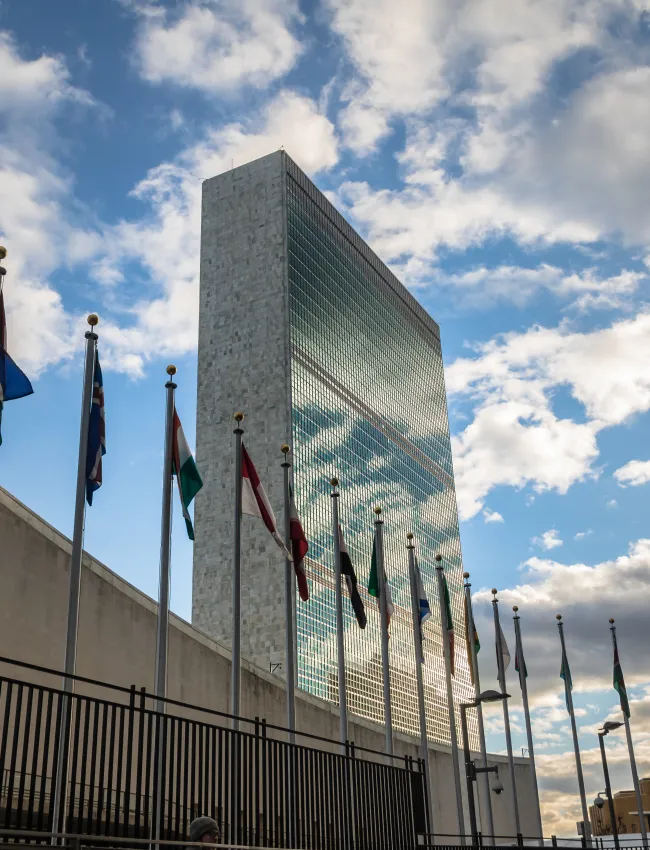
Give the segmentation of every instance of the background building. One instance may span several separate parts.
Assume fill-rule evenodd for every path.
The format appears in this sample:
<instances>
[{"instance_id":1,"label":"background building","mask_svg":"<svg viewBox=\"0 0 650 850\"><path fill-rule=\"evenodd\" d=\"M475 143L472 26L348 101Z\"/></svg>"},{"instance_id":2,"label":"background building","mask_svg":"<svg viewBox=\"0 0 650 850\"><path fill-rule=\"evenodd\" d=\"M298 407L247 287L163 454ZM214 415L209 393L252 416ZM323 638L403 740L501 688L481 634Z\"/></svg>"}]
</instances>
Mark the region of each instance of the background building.
<instances>
[{"instance_id":1,"label":"background building","mask_svg":"<svg viewBox=\"0 0 650 850\"><path fill-rule=\"evenodd\" d=\"M614 794L613 799L618 831L620 835L635 834L640 834L641 829L636 798L634 790L627 790ZM600 836L612 835L612 829L609 808L606 801L602 809L593 805L589 807L589 813L593 834ZM647 829L650 829L650 778L640 779L640 787ZM603 792L603 798L607 800Z\"/></svg>"},{"instance_id":2,"label":"background building","mask_svg":"<svg viewBox=\"0 0 650 850\"><path fill-rule=\"evenodd\" d=\"M246 413L244 438L280 520L283 505L280 445L292 443L295 497L311 547L307 564L312 599L296 604L298 684L302 689L333 702L338 700L329 478L336 474L341 483L340 514L345 537L362 588L369 575L375 505L382 505L385 528L386 567L396 605L390 640L392 695L396 728L417 732L416 694L405 533L415 533L418 557L434 615L425 632L425 687L430 735L438 742L450 742L433 556L438 551L444 556L457 632L462 635L462 566L439 327L285 153L280 151L203 182L197 433L197 460L205 485L197 499L192 622L225 645L230 643L231 553L233 502L232 414L238 409ZM242 655L259 666L284 674L283 557L260 522L245 516L242 541ZM361 632L346 601L345 641L350 710L383 723L379 622L377 606L364 593L369 626ZM455 702L473 698L464 643L456 640Z\"/></svg>"}]
</instances>

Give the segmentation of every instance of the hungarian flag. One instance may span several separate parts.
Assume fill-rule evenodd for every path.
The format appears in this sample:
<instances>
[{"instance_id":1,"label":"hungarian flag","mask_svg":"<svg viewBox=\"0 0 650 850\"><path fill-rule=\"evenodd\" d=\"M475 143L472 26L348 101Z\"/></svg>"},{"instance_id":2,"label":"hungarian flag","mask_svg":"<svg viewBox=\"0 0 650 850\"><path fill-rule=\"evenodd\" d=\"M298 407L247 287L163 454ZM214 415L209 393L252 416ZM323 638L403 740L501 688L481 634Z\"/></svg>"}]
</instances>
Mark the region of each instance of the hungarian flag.
<instances>
[{"instance_id":1,"label":"hungarian flag","mask_svg":"<svg viewBox=\"0 0 650 850\"><path fill-rule=\"evenodd\" d=\"M571 715L570 701L569 703L569 696L572 690L572 680L568 660L564 651L562 653L562 662L560 675L565 685L565 699L567 710Z\"/></svg>"},{"instance_id":2,"label":"hungarian flag","mask_svg":"<svg viewBox=\"0 0 650 850\"><path fill-rule=\"evenodd\" d=\"M194 532L189 510L189 506L203 485L202 480L184 434L177 412L174 409L172 453L172 473L176 477L183 515L190 540L194 540Z\"/></svg>"},{"instance_id":3,"label":"hungarian flag","mask_svg":"<svg viewBox=\"0 0 650 850\"><path fill-rule=\"evenodd\" d=\"M466 648L470 671L471 684L475 684L474 673L474 669L472 661L472 653L471 649L473 641L475 651L477 655L480 650L480 643L478 633L474 622L473 635L470 634L470 625L469 608L467 598L465 595L464 600L465 634Z\"/></svg>"},{"instance_id":4,"label":"hungarian flag","mask_svg":"<svg viewBox=\"0 0 650 850\"><path fill-rule=\"evenodd\" d=\"M304 601L309 600L309 590L303 562L308 550L308 543L297 510L292 490L290 490L290 537L293 562L300 598Z\"/></svg>"},{"instance_id":5,"label":"hungarian flag","mask_svg":"<svg viewBox=\"0 0 650 850\"><path fill-rule=\"evenodd\" d=\"M86 498L88 505L92 506L93 493L102 486L102 459L106 452L105 418L103 380L97 350L95 350L95 356L93 380L92 403L89 420L87 443L86 466Z\"/></svg>"},{"instance_id":6,"label":"hungarian flag","mask_svg":"<svg viewBox=\"0 0 650 850\"><path fill-rule=\"evenodd\" d=\"M362 630L366 627L367 621L364 605L358 590L356 574L353 567L343 536L340 524L338 528L339 540L340 564L341 573L345 578L351 603L359 626Z\"/></svg>"},{"instance_id":7,"label":"hungarian flag","mask_svg":"<svg viewBox=\"0 0 650 850\"><path fill-rule=\"evenodd\" d=\"M380 596L381 592L380 588L377 563L376 550L376 539L373 539L373 544L371 564L371 570L368 585L368 593L377 599L377 602L380 608ZM387 628L390 624L390 619L394 611L390 589L386 576L384 571L382 586L383 591L386 596L387 622Z\"/></svg>"},{"instance_id":8,"label":"hungarian flag","mask_svg":"<svg viewBox=\"0 0 650 850\"><path fill-rule=\"evenodd\" d=\"M418 620L419 624L421 645L423 646L424 640L423 625L431 616L430 606L424 590L422 579L417 558L415 558L415 569L416 587L418 599ZM422 650L421 662L424 663L424 651Z\"/></svg>"},{"instance_id":9,"label":"hungarian flag","mask_svg":"<svg viewBox=\"0 0 650 850\"><path fill-rule=\"evenodd\" d=\"M445 628L448 635L450 658L450 667L451 675L455 677L455 635L451 609L450 594L446 577L443 572L442 579L443 583L444 601L445 608L444 615Z\"/></svg>"},{"instance_id":10,"label":"hungarian flag","mask_svg":"<svg viewBox=\"0 0 650 850\"><path fill-rule=\"evenodd\" d=\"M614 659L613 682L614 689L618 692L619 696L621 709L628 719L630 716L630 710L628 698L622 670L618 654L617 644L615 634L614 637Z\"/></svg>"},{"instance_id":11,"label":"hungarian flag","mask_svg":"<svg viewBox=\"0 0 650 850\"><path fill-rule=\"evenodd\" d=\"M293 557L277 530L275 517L256 470L242 442L242 499L241 508L242 514L258 517L262 519L266 527L279 547L283 550L288 559L293 561Z\"/></svg>"},{"instance_id":12,"label":"hungarian flag","mask_svg":"<svg viewBox=\"0 0 650 850\"><path fill-rule=\"evenodd\" d=\"M33 393L33 388L28 378L14 362L7 352L7 338L5 313L2 289L0 287L0 426L2 417L3 406L6 401L21 398ZM0 446L2 443L2 436L0 430Z\"/></svg>"}]
</instances>

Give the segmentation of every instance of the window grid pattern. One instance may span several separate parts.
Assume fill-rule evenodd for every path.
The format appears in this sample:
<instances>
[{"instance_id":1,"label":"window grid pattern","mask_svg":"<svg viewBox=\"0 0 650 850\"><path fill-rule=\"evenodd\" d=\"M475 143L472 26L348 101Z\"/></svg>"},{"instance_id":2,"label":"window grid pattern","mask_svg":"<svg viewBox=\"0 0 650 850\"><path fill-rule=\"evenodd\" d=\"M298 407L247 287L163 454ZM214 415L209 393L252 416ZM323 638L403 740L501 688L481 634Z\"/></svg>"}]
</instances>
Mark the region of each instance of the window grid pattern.
<instances>
[{"instance_id":1,"label":"window grid pattern","mask_svg":"<svg viewBox=\"0 0 650 850\"><path fill-rule=\"evenodd\" d=\"M381 505L384 522L385 564L396 609L391 622L390 652L393 719L396 730L419 734L406 536L408 531L414 532L419 562L433 617L425 627L425 697L429 738L444 744L450 742L434 554L442 553L451 594L456 640L456 674L453 684L455 705L473 699L464 641L462 566L441 350L436 334L414 315L406 299L398 296L365 257L302 186L287 175L288 260L292 361L292 400L295 495L310 545L307 569L311 584L311 600L297 605L298 686L337 704L338 690L330 492L329 479L335 474L341 482L339 505L341 523L366 607L368 626L359 630L346 593L344 601L346 668L349 711L381 723L384 719L378 604L365 591L370 569L375 505ZM478 746L475 719L470 717L472 744ZM425 467L417 459L423 455L432 462Z\"/></svg>"}]
</instances>

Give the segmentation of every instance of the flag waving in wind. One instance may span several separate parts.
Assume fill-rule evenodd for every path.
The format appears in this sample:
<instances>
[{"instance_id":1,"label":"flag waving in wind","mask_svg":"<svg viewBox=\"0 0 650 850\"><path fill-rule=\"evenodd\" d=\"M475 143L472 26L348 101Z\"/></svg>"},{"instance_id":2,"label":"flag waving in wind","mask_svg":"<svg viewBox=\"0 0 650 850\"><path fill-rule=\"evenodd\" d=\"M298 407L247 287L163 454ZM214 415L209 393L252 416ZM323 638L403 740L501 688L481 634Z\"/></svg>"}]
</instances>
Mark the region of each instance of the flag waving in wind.
<instances>
[{"instance_id":1,"label":"flag waving in wind","mask_svg":"<svg viewBox=\"0 0 650 850\"><path fill-rule=\"evenodd\" d=\"M503 672L504 681L499 681L502 691L505 691L505 674L511 662L511 658L508 646L501 626L499 624L499 633L496 639L496 647L497 657L501 656L503 664L502 668Z\"/></svg>"},{"instance_id":2,"label":"flag waving in wind","mask_svg":"<svg viewBox=\"0 0 650 850\"><path fill-rule=\"evenodd\" d=\"M568 660L564 651L563 650L560 676L564 682L565 688L565 699L567 710L571 715L570 699L569 696L572 690L572 680Z\"/></svg>"},{"instance_id":3,"label":"flag waving in wind","mask_svg":"<svg viewBox=\"0 0 650 850\"><path fill-rule=\"evenodd\" d=\"M442 577L444 595L445 615L445 622L448 635L450 660L450 667L451 675L455 677L455 638L454 627L451 608L450 593L446 577L443 572Z\"/></svg>"},{"instance_id":4,"label":"flag waving in wind","mask_svg":"<svg viewBox=\"0 0 650 850\"><path fill-rule=\"evenodd\" d=\"M95 350L95 356L93 380L92 403L89 420L86 461L86 498L88 505L92 506L93 493L102 486L102 459L106 452L105 418L103 380L97 350Z\"/></svg>"},{"instance_id":5,"label":"flag waving in wind","mask_svg":"<svg viewBox=\"0 0 650 850\"><path fill-rule=\"evenodd\" d=\"M464 601L465 635L466 647L470 670L470 679L473 686L475 684L474 671L474 666L472 662L472 641L477 655L481 648L478 633L474 622L473 634L470 634L471 629L469 608L467 598L465 595Z\"/></svg>"},{"instance_id":6,"label":"flag waving in wind","mask_svg":"<svg viewBox=\"0 0 650 850\"><path fill-rule=\"evenodd\" d=\"M7 401L21 398L33 393L33 388L28 378L14 362L7 352L7 337L4 301L2 289L2 278L0 278L0 426L2 418L3 405ZM0 446L2 443L2 436L0 430Z\"/></svg>"},{"instance_id":7,"label":"flag waving in wind","mask_svg":"<svg viewBox=\"0 0 650 850\"><path fill-rule=\"evenodd\" d=\"M293 560L293 564L297 582L300 598L304 601L309 600L309 589L303 563L304 558L308 550L308 542L298 514L292 490L290 488L290 537Z\"/></svg>"},{"instance_id":8,"label":"flag waving in wind","mask_svg":"<svg viewBox=\"0 0 650 850\"><path fill-rule=\"evenodd\" d=\"M376 542L373 538L373 544L371 564L371 570L368 585L368 593L377 599L378 605L380 604L380 590L376 551ZM383 591L386 595L387 627L390 625L390 619L394 610L389 584L384 572L383 581Z\"/></svg>"},{"instance_id":9,"label":"flag waving in wind","mask_svg":"<svg viewBox=\"0 0 650 850\"><path fill-rule=\"evenodd\" d=\"M418 600L418 615L421 646L424 641L423 624L432 616L429 603L424 590L422 579L417 558L414 559L416 585ZM421 662L424 663L424 651L422 650Z\"/></svg>"},{"instance_id":10,"label":"flag waving in wind","mask_svg":"<svg viewBox=\"0 0 650 850\"><path fill-rule=\"evenodd\" d=\"M340 562L341 573L345 578L352 607L354 611L358 625L362 629L366 628L367 620L364 605L358 590L356 574L353 567L343 536L340 524L338 528L339 540Z\"/></svg>"},{"instance_id":11,"label":"flag waving in wind","mask_svg":"<svg viewBox=\"0 0 650 850\"><path fill-rule=\"evenodd\" d=\"M203 485L202 480L186 439L177 413L174 408L172 454L172 471L176 478L179 494L188 535L190 540L194 540L194 532L189 510L189 506Z\"/></svg>"},{"instance_id":12,"label":"flag waving in wind","mask_svg":"<svg viewBox=\"0 0 650 850\"><path fill-rule=\"evenodd\" d=\"M516 648L515 661L515 669L519 675L520 686L522 686L522 680L527 678L527 669L521 648L518 644Z\"/></svg>"},{"instance_id":13,"label":"flag waving in wind","mask_svg":"<svg viewBox=\"0 0 650 850\"><path fill-rule=\"evenodd\" d=\"M277 544L283 551L288 559L293 561L293 557L287 548L284 541L277 530L275 517L256 470L242 442L242 497L241 512L245 514L261 518Z\"/></svg>"},{"instance_id":14,"label":"flag waving in wind","mask_svg":"<svg viewBox=\"0 0 650 850\"><path fill-rule=\"evenodd\" d=\"M614 660L613 683L614 689L618 692L619 696L621 709L627 718L630 718L630 710L628 698L622 670L619 658L615 633L613 636L614 648Z\"/></svg>"}]
</instances>

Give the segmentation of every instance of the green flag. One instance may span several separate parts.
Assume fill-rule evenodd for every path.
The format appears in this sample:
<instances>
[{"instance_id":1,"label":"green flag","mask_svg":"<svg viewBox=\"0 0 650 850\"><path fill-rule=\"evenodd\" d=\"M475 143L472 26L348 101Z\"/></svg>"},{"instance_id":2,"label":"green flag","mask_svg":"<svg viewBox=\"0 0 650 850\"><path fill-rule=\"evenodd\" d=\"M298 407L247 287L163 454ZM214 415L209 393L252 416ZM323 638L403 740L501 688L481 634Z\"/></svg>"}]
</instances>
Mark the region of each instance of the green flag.
<instances>
[{"instance_id":1,"label":"green flag","mask_svg":"<svg viewBox=\"0 0 650 850\"><path fill-rule=\"evenodd\" d=\"M377 599L378 606L380 603L380 591L376 551L376 539L373 539L373 544L371 564L371 569L368 584L368 593ZM384 574L383 588L386 595L387 617L387 627L390 623L391 614L393 614L394 608L390 591L390 587L387 581L385 573Z\"/></svg>"},{"instance_id":2,"label":"green flag","mask_svg":"<svg viewBox=\"0 0 650 850\"><path fill-rule=\"evenodd\" d=\"M562 663L560 675L565 684L565 699L568 713L571 713L569 701L569 695L572 690L572 680L567 657L565 652L562 653Z\"/></svg>"},{"instance_id":3,"label":"green flag","mask_svg":"<svg viewBox=\"0 0 650 850\"><path fill-rule=\"evenodd\" d=\"M630 711L626 688L618 654L617 644L615 634L614 636L614 658L613 681L614 689L618 692L619 696L621 709L628 719L630 716Z\"/></svg>"}]
</instances>

